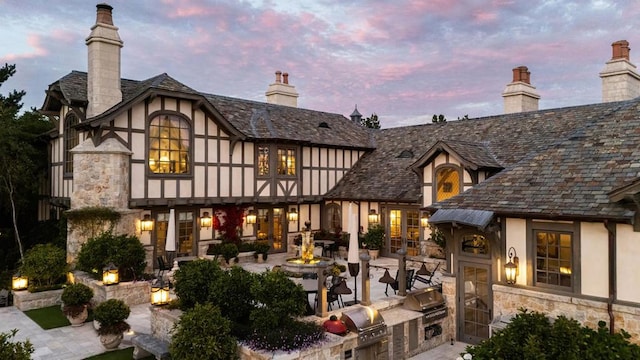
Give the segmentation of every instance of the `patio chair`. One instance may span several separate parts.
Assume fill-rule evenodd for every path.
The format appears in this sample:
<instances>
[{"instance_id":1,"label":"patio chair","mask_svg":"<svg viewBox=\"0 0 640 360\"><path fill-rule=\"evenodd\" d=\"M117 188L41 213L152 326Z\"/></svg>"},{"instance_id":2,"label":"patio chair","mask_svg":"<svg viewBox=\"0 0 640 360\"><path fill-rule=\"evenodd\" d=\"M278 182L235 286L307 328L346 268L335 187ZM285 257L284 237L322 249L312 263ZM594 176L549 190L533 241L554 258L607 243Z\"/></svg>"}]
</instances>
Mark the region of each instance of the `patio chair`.
<instances>
[{"instance_id":1,"label":"patio chair","mask_svg":"<svg viewBox=\"0 0 640 360\"><path fill-rule=\"evenodd\" d=\"M4 307L8 306L8 301L9 293L6 289L2 289L1 291L0 289L0 307Z\"/></svg>"},{"instance_id":2,"label":"patio chair","mask_svg":"<svg viewBox=\"0 0 640 360\"><path fill-rule=\"evenodd\" d=\"M410 290L413 286L415 269L407 269L406 272L406 291ZM396 294L398 289L399 289L399 283L398 279L399 271L397 271L396 274L395 278L395 282L388 284L387 285L385 289L385 295L389 296L388 295L388 289L390 285L394 292L394 294Z\"/></svg>"},{"instance_id":3,"label":"patio chair","mask_svg":"<svg viewBox=\"0 0 640 360\"><path fill-rule=\"evenodd\" d=\"M423 283L429 286L431 286L435 285L433 282L433 278L436 272L440 265L440 263L438 263L434 269L433 271L428 271L425 266L425 268L426 269L422 270L415 274L414 281L418 281ZM426 274L421 274L421 272L425 272L426 270ZM424 263L423 266L424 268Z\"/></svg>"},{"instance_id":4,"label":"patio chair","mask_svg":"<svg viewBox=\"0 0 640 360\"><path fill-rule=\"evenodd\" d=\"M170 270L171 270L172 266L171 265L168 261L165 255L163 255L157 257L158 267L158 277L161 278L163 277L165 271Z\"/></svg>"}]
</instances>

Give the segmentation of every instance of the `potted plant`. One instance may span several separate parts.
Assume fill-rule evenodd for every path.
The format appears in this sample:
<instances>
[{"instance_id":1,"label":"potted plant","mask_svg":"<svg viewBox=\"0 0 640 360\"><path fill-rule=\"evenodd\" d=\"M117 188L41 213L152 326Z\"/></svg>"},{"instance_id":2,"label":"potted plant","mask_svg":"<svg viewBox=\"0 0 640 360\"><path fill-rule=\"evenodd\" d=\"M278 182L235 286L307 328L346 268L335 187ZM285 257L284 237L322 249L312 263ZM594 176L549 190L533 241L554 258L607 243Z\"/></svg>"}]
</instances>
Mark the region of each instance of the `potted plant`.
<instances>
[{"instance_id":1,"label":"potted plant","mask_svg":"<svg viewBox=\"0 0 640 360\"><path fill-rule=\"evenodd\" d=\"M256 243L255 248L255 254L257 261L257 262L261 263L267 260L268 254L269 248L270 250L270 245L266 242L261 241Z\"/></svg>"},{"instance_id":2,"label":"potted plant","mask_svg":"<svg viewBox=\"0 0 640 360\"><path fill-rule=\"evenodd\" d=\"M129 317L130 309L128 305L119 299L110 299L101 303L94 310L94 318L99 324L97 331L103 346L107 349L113 349L118 347L123 338L123 333L129 330L130 326L125 320Z\"/></svg>"},{"instance_id":3,"label":"potted plant","mask_svg":"<svg viewBox=\"0 0 640 360\"><path fill-rule=\"evenodd\" d=\"M61 296L61 299L63 303L63 312L67 317L72 326L82 326L87 318L88 316L88 305L93 297L93 290L84 284L76 283L77 284L72 284L65 287Z\"/></svg>"},{"instance_id":4,"label":"potted plant","mask_svg":"<svg viewBox=\"0 0 640 360\"><path fill-rule=\"evenodd\" d=\"M385 229L381 224L377 224L370 227L367 233L364 234L364 244L367 248L372 259L378 259L380 249L384 246Z\"/></svg>"},{"instance_id":5,"label":"potted plant","mask_svg":"<svg viewBox=\"0 0 640 360\"><path fill-rule=\"evenodd\" d=\"M231 265L232 259L238 260L237 259L237 255L238 257L239 251L237 245L232 243L226 243L222 245L221 252L223 257L228 265Z\"/></svg>"}]
</instances>

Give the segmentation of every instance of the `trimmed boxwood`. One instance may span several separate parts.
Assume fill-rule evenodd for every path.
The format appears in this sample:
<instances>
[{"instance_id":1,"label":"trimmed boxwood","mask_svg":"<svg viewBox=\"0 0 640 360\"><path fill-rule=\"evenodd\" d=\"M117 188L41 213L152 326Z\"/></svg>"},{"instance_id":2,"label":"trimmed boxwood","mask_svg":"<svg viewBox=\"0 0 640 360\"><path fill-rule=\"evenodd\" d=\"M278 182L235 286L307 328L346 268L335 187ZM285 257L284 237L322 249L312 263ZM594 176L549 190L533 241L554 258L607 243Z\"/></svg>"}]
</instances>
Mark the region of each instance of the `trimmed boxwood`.
<instances>
[{"instance_id":1,"label":"trimmed boxwood","mask_svg":"<svg viewBox=\"0 0 640 360\"><path fill-rule=\"evenodd\" d=\"M93 297L93 290L89 287L81 283L74 283L76 284L71 284L65 287L61 296L61 299L63 303L63 314L74 317L81 313L86 305L90 302Z\"/></svg>"},{"instance_id":2,"label":"trimmed boxwood","mask_svg":"<svg viewBox=\"0 0 640 360\"><path fill-rule=\"evenodd\" d=\"M175 292L179 299L179 305L181 309L185 311L195 307L196 304L209 302L213 294L216 290L218 279L223 276L223 272L217 262L208 260L200 259L183 264L175 274Z\"/></svg>"},{"instance_id":3,"label":"trimmed boxwood","mask_svg":"<svg viewBox=\"0 0 640 360\"><path fill-rule=\"evenodd\" d=\"M57 284L64 284L66 280L66 273L68 269L66 261L66 251L52 244L38 244L26 252L20 269L21 273L29 278L29 287L35 291L40 288L44 287L49 288Z\"/></svg>"},{"instance_id":4,"label":"trimmed boxwood","mask_svg":"<svg viewBox=\"0 0 640 360\"><path fill-rule=\"evenodd\" d=\"M120 299L110 299L99 304L93 311L94 320L98 321L100 325L99 329L97 330L99 335L103 335L112 334L117 335L129 330L130 328L129 324L125 321L130 315L130 307Z\"/></svg>"},{"instance_id":5,"label":"trimmed boxwood","mask_svg":"<svg viewBox=\"0 0 640 360\"><path fill-rule=\"evenodd\" d=\"M95 237L91 238L82 246L78 256L77 268L90 274L96 279L100 280L102 276L102 269L110 263L114 263L118 268L121 281L129 281L143 278L144 270L146 266L146 256L144 247L136 236L122 235L115 235L109 232L105 232Z\"/></svg>"}]
</instances>

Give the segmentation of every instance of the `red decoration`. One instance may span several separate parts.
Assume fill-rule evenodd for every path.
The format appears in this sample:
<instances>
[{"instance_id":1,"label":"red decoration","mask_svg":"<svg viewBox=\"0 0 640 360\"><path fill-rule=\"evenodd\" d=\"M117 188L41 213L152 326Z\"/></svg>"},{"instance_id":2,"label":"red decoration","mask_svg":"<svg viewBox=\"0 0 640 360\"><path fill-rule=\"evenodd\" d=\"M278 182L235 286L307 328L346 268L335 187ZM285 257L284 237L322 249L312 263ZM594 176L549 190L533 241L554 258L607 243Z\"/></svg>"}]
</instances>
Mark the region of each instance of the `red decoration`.
<instances>
[{"instance_id":1,"label":"red decoration","mask_svg":"<svg viewBox=\"0 0 640 360\"><path fill-rule=\"evenodd\" d=\"M214 229L220 232L224 242L231 242L239 245L241 241L237 230L242 227L244 221L245 207L230 205L228 206L224 206L214 209L213 225Z\"/></svg>"}]
</instances>

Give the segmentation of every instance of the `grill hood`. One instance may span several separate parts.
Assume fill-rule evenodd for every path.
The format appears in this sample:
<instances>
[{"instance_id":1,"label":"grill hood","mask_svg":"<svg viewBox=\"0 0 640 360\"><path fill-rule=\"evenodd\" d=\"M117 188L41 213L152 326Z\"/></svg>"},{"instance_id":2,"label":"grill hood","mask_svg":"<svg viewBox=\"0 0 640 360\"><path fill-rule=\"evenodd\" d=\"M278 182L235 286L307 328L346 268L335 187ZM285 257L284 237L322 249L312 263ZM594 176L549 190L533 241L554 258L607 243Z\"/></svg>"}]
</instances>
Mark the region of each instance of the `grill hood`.
<instances>
[{"instance_id":1,"label":"grill hood","mask_svg":"<svg viewBox=\"0 0 640 360\"><path fill-rule=\"evenodd\" d=\"M430 288L418 289L407 293L403 306L405 309L423 312L436 308L445 304L445 300L442 294L437 288L433 287L428 287Z\"/></svg>"},{"instance_id":2,"label":"grill hood","mask_svg":"<svg viewBox=\"0 0 640 360\"><path fill-rule=\"evenodd\" d=\"M384 320L377 310L371 307L363 307L358 307L343 312L341 319L346 325L349 330L358 332L362 332L375 327L384 326L385 324Z\"/></svg>"}]
</instances>

